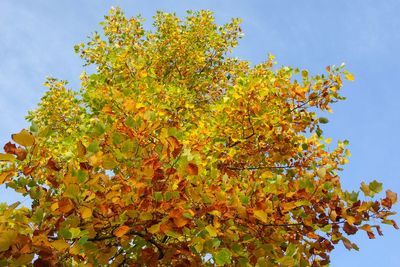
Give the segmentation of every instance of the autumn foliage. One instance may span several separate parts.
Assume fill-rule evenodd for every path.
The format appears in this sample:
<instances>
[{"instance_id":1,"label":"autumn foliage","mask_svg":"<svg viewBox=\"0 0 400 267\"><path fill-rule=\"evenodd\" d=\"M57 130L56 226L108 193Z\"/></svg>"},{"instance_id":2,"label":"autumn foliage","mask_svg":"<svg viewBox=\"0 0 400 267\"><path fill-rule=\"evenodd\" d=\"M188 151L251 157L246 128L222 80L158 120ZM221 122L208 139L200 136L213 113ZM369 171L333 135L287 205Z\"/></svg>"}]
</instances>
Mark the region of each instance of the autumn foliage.
<instances>
[{"instance_id":1,"label":"autumn foliage","mask_svg":"<svg viewBox=\"0 0 400 267\"><path fill-rule=\"evenodd\" d=\"M354 80L353 76L341 67L327 67L324 74L312 76L305 70L277 67L272 56L257 66L229 55L241 36L240 21L236 19L222 26L215 25L212 13L207 11L191 12L182 20L173 14L156 13L153 31L144 30L141 17L126 18L120 9L112 9L102 24L103 32L92 36L89 42L74 47L87 64L95 66L95 71L81 74L81 91L68 90L65 82L50 78L46 83L48 88L37 109L30 112L27 118L32 127L13 135L0 157L0 182L33 200L30 206L0 204L0 265L69 266L196 266L213 265L246 266L322 266L329 263L329 255L336 245L342 243L349 249L359 249L348 238L360 231L372 238L381 232L381 223L397 226L390 218L392 205L397 202L397 195L389 189L380 201L373 197L383 189L377 181L361 185L362 197L356 192L347 192L341 188L339 174L349 155L346 141L339 141L335 147L323 137L322 124L329 122L319 115L324 111L331 112L331 104L344 98L339 95L343 79Z\"/></svg>"}]
</instances>

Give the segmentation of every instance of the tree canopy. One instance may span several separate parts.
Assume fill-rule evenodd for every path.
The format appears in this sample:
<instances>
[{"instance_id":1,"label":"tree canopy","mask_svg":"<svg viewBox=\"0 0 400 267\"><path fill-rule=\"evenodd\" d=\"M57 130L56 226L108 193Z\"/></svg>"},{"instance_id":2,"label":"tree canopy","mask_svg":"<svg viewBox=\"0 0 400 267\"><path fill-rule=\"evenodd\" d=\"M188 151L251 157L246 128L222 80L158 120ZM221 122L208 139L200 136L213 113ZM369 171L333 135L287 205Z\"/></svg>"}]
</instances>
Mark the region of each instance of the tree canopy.
<instances>
[{"instance_id":1,"label":"tree canopy","mask_svg":"<svg viewBox=\"0 0 400 267\"><path fill-rule=\"evenodd\" d=\"M328 264L331 251L341 242L347 249L359 249L347 238L362 230L372 239L376 233L382 236L381 223L397 226L390 218L392 205L397 202L397 194L388 190L382 199L373 198L382 190L382 184L376 181L361 184L362 195L342 189L339 176L348 156L347 141L339 141L335 147L323 135L322 125L329 121L321 115L323 111L331 112L331 104L344 99L340 94L343 79L354 80L354 76L345 70L343 65L327 67L323 74L312 76L305 70L277 66L271 54L263 63L253 65L230 54L242 35L238 18L221 26L215 23L212 11L189 12L183 20L172 14L157 12L152 30L145 30L140 17L127 18L119 8L112 10L101 24L103 32L93 34L88 42L74 47L87 66L96 66L91 73L82 72L80 91L69 90L66 81L49 78L45 84L48 88L37 108L26 117L31 127L13 135L0 156L0 183L32 199L31 208L24 207L17 203L0 205L0 265L69 266L194 266L213 265L246 266L323 266Z\"/></svg>"}]
</instances>

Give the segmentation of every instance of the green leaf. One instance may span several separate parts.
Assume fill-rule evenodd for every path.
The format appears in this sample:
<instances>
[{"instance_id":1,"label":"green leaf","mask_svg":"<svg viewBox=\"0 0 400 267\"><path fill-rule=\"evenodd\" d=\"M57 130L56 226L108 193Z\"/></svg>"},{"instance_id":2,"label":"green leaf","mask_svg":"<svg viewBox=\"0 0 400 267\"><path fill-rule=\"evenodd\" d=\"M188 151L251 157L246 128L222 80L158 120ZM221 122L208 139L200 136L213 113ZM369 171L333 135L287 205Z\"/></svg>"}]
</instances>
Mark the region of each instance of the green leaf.
<instances>
[{"instance_id":1,"label":"green leaf","mask_svg":"<svg viewBox=\"0 0 400 267\"><path fill-rule=\"evenodd\" d=\"M37 133L38 131L38 127L36 123L34 122L32 122L32 123L29 130L32 132Z\"/></svg>"},{"instance_id":2,"label":"green leaf","mask_svg":"<svg viewBox=\"0 0 400 267\"><path fill-rule=\"evenodd\" d=\"M285 266L293 266L295 265L295 261L293 257L289 256L285 256L277 260L277 262Z\"/></svg>"},{"instance_id":3,"label":"green leaf","mask_svg":"<svg viewBox=\"0 0 400 267\"><path fill-rule=\"evenodd\" d=\"M154 199L158 202L163 200L163 197L162 192L155 192L154 195Z\"/></svg>"},{"instance_id":4,"label":"green leaf","mask_svg":"<svg viewBox=\"0 0 400 267\"><path fill-rule=\"evenodd\" d=\"M98 153L96 152L100 151L99 142L97 141L93 141L87 148L88 151L92 153Z\"/></svg>"},{"instance_id":5,"label":"green leaf","mask_svg":"<svg viewBox=\"0 0 400 267\"><path fill-rule=\"evenodd\" d=\"M369 188L371 192L371 196L375 196L374 195L381 192L382 190L382 183L380 183L375 180L373 181L369 184Z\"/></svg>"},{"instance_id":6,"label":"green leaf","mask_svg":"<svg viewBox=\"0 0 400 267\"><path fill-rule=\"evenodd\" d=\"M86 237L83 237L78 240L78 244L80 245L84 245L88 240L88 237L84 236Z\"/></svg>"},{"instance_id":7,"label":"green leaf","mask_svg":"<svg viewBox=\"0 0 400 267\"><path fill-rule=\"evenodd\" d=\"M322 124L326 124L330 121L328 119L324 117L320 117L319 120L320 123Z\"/></svg>"},{"instance_id":8,"label":"green leaf","mask_svg":"<svg viewBox=\"0 0 400 267\"><path fill-rule=\"evenodd\" d=\"M214 258L215 262L217 265L221 265L230 264L231 262L232 253L227 249L226 250L225 248L218 251L214 254Z\"/></svg>"},{"instance_id":9,"label":"green leaf","mask_svg":"<svg viewBox=\"0 0 400 267\"><path fill-rule=\"evenodd\" d=\"M172 193L169 191L168 190L165 194L165 200L168 201L172 199Z\"/></svg>"},{"instance_id":10,"label":"green leaf","mask_svg":"<svg viewBox=\"0 0 400 267\"><path fill-rule=\"evenodd\" d=\"M116 145L121 144L123 141L123 137L120 133L116 132L114 134L113 132L112 138L113 144Z\"/></svg>"},{"instance_id":11,"label":"green leaf","mask_svg":"<svg viewBox=\"0 0 400 267\"><path fill-rule=\"evenodd\" d=\"M78 170L77 173L78 182L81 183L83 183L87 181L88 177L88 173L86 171L82 170Z\"/></svg>"},{"instance_id":12,"label":"green leaf","mask_svg":"<svg viewBox=\"0 0 400 267\"><path fill-rule=\"evenodd\" d=\"M96 124L93 128L93 132L95 136L100 136L104 134L105 132L105 126L100 122Z\"/></svg>"},{"instance_id":13,"label":"green leaf","mask_svg":"<svg viewBox=\"0 0 400 267\"><path fill-rule=\"evenodd\" d=\"M72 238L72 234L69 230L65 228L61 228L58 232L59 235L65 239L70 239Z\"/></svg>"},{"instance_id":14,"label":"green leaf","mask_svg":"<svg viewBox=\"0 0 400 267\"><path fill-rule=\"evenodd\" d=\"M290 243L286 249L286 256L293 257L296 253L298 249L293 243Z\"/></svg>"}]
</instances>

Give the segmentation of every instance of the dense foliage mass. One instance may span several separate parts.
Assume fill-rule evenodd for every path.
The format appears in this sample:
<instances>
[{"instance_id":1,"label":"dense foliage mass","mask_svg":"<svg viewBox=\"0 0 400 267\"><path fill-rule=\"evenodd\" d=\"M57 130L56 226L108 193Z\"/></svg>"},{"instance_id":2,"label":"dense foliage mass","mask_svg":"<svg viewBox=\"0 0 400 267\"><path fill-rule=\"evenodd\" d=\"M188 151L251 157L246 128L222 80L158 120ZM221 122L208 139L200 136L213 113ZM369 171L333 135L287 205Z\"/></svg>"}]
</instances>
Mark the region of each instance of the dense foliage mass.
<instances>
[{"instance_id":1,"label":"dense foliage mass","mask_svg":"<svg viewBox=\"0 0 400 267\"><path fill-rule=\"evenodd\" d=\"M361 230L374 239L374 233L381 234L380 223L396 225L390 218L392 205L397 201L397 195L389 190L381 201L372 199L383 188L380 183L361 184L361 191L367 196L359 199L359 193L343 191L338 176L349 155L346 141L339 141L336 147L328 149L329 139L323 139L321 125L328 120L317 116L322 111L331 111L330 104L342 99L339 93L343 77L352 80L353 76L341 67L327 67L325 74L311 77L307 71L275 66L272 55L263 63L253 66L249 62L230 57L229 53L241 36L239 21L235 19L222 26L216 25L209 11L190 12L183 21L173 14L156 13L153 31L144 31L141 18L126 18L120 9L113 9L102 24L104 33L93 35L88 43L77 45L76 50L88 65L94 65L97 69L91 74L82 73L80 93L67 89L64 81L47 79L48 88L37 109L29 113L28 119L33 126L12 136L13 141L4 146L5 153L0 154L0 183L32 199L31 208L2 204L0 208L0 265L69 266L164 266L234 265L241 266L320 266L329 264L329 255L336 244L342 243L349 249L358 249L347 237Z\"/></svg>"}]
</instances>

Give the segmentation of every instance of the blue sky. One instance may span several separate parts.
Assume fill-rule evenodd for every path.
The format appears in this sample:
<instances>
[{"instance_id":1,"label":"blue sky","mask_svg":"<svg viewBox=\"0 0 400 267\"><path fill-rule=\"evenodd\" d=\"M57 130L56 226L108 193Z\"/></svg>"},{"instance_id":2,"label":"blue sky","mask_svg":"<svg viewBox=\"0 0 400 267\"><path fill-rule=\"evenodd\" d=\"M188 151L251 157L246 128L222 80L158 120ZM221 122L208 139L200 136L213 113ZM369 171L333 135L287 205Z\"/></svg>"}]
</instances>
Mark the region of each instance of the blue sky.
<instances>
[{"instance_id":1,"label":"blue sky","mask_svg":"<svg viewBox=\"0 0 400 267\"><path fill-rule=\"evenodd\" d=\"M400 111L398 82L400 75L400 1L338 0L278 0L243 1L223 0L181 0L113 1L83 0L79 1L63 0L52 1L48 0L0 0L0 144L4 144L10 139L10 135L27 126L23 118L38 102L45 89L42 85L46 76L52 76L69 81L72 88L79 88L79 75L82 70L82 62L73 51L73 45L86 40L86 36L99 28L98 24L111 6L121 6L128 16L142 14L149 26L156 9L184 15L185 10L209 9L214 11L218 22L226 22L232 17L239 17L243 19L244 36L234 54L239 57L257 63L265 59L268 52L274 54L279 64L309 69L313 73L323 72L325 66L345 62L348 70L355 74L356 82L346 83L343 92L349 99L333 106L334 113L327 115L331 122L325 127L325 137L350 140L352 156L341 177L343 186L347 189L358 189L360 182L376 179L383 182L384 186L400 193ZM349 252L340 244L332 254L332 266L397 266L400 261L398 250L400 232L384 226L384 236L371 241L362 233L353 239L360 246L361 252ZM0 186L0 201L13 202L21 198ZM400 215L394 217L400 224Z\"/></svg>"}]
</instances>

